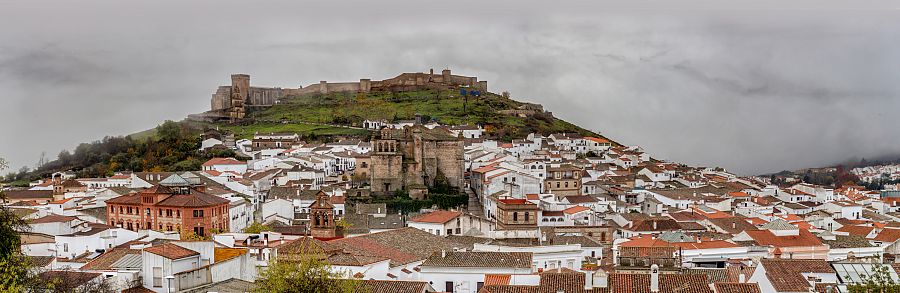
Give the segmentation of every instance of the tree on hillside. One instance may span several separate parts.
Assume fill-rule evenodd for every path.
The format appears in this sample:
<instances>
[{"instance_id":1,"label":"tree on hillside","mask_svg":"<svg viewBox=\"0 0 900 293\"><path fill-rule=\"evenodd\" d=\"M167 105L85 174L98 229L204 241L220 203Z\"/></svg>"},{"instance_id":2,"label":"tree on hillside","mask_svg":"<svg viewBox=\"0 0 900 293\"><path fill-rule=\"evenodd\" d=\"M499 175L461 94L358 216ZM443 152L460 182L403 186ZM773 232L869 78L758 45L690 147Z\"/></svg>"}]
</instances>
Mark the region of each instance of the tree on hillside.
<instances>
[{"instance_id":1,"label":"tree on hillside","mask_svg":"<svg viewBox=\"0 0 900 293\"><path fill-rule=\"evenodd\" d=\"M22 292L29 282L29 275L27 262L27 258L20 253L21 243L19 232L24 230L28 227L24 221L5 206L0 206L0 292ZM8 166L8 162L4 159L0 157L0 171L5 170ZM0 191L0 199L4 198L2 191Z\"/></svg>"},{"instance_id":2,"label":"tree on hillside","mask_svg":"<svg viewBox=\"0 0 900 293\"><path fill-rule=\"evenodd\" d=\"M272 292L276 293L287 292L316 292L331 293L360 292L359 280L343 279L341 273L334 272L331 267L320 254L303 254L298 259L286 260L277 260L271 261L267 269L261 273L256 282L257 287L255 292Z\"/></svg>"}]
</instances>

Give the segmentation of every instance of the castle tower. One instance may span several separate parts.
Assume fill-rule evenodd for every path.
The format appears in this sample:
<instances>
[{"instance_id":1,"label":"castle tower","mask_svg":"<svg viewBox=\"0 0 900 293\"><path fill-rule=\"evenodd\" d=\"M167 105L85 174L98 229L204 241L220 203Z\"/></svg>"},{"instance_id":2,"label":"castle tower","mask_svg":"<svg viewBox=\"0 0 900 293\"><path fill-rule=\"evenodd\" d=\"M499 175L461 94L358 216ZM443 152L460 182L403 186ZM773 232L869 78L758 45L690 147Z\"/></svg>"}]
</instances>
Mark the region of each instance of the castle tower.
<instances>
[{"instance_id":1,"label":"castle tower","mask_svg":"<svg viewBox=\"0 0 900 293\"><path fill-rule=\"evenodd\" d=\"M250 76L246 74L231 74L232 84L232 88L238 90L240 94L239 97L246 101L247 101L249 97L250 83Z\"/></svg>"},{"instance_id":2,"label":"castle tower","mask_svg":"<svg viewBox=\"0 0 900 293\"><path fill-rule=\"evenodd\" d=\"M249 95L249 85L250 79L249 75L243 74L234 74L230 77L232 78L232 84L231 91L229 117L233 120L243 119L246 113L245 109L245 105L248 101Z\"/></svg>"},{"instance_id":3,"label":"castle tower","mask_svg":"<svg viewBox=\"0 0 900 293\"><path fill-rule=\"evenodd\" d=\"M442 71L442 82L446 84L451 84L451 73L450 69L445 69L443 70Z\"/></svg>"},{"instance_id":4,"label":"castle tower","mask_svg":"<svg viewBox=\"0 0 900 293\"><path fill-rule=\"evenodd\" d=\"M310 234L312 237L323 238L332 238L337 237L337 228L334 217L334 206L330 201L330 197L323 191L319 191L316 200L309 206L310 210Z\"/></svg>"}]
</instances>

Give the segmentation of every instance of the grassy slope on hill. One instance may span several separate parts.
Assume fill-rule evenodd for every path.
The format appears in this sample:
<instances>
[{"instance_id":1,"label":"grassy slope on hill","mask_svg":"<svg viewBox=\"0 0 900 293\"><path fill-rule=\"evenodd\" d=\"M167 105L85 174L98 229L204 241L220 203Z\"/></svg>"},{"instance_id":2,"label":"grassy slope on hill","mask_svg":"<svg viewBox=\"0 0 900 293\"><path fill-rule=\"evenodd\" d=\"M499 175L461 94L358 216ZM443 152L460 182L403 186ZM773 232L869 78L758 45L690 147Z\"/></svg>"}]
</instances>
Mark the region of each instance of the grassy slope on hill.
<instances>
[{"instance_id":1,"label":"grassy slope on hill","mask_svg":"<svg viewBox=\"0 0 900 293\"><path fill-rule=\"evenodd\" d=\"M244 126L220 125L220 128L232 130L240 137L249 137L255 132L297 132L302 134L331 135L359 135L365 132L360 130L323 125L328 124L361 126L364 119L384 119L389 121L414 119L417 113L445 124L474 124L481 123L487 126L490 136L505 140L524 137L528 134L534 132L545 134L564 132L575 132L585 135L599 136L597 134L562 120L544 114L527 117L521 117L499 114L498 110L514 109L524 103L508 99L492 93L486 93L480 97L470 97L467 102L457 91L449 90L440 91L430 90L394 93L386 92L375 92L366 94L346 93L337 93L291 97L274 106L264 110L250 113L250 117L256 119L256 123ZM321 125L297 124L298 122L314 123Z\"/></svg>"}]
</instances>

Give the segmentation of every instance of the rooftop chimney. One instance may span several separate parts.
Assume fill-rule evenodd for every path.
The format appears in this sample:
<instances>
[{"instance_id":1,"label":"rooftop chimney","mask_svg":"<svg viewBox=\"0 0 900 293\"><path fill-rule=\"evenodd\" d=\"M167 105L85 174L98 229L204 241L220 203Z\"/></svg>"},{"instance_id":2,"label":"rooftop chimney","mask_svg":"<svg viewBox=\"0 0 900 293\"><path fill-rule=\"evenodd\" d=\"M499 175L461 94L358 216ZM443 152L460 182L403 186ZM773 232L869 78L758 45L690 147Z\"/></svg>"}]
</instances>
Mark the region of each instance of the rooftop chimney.
<instances>
[{"instance_id":1,"label":"rooftop chimney","mask_svg":"<svg viewBox=\"0 0 900 293\"><path fill-rule=\"evenodd\" d=\"M444 258L446 257L446 250L441 250L441 257Z\"/></svg>"},{"instance_id":2,"label":"rooftop chimney","mask_svg":"<svg viewBox=\"0 0 900 293\"><path fill-rule=\"evenodd\" d=\"M744 273L740 273L742 274L739 274L739 283L745 283L746 281L746 277Z\"/></svg>"},{"instance_id":3,"label":"rooftop chimney","mask_svg":"<svg viewBox=\"0 0 900 293\"><path fill-rule=\"evenodd\" d=\"M654 264L651 266L650 279L650 291L653 292L659 292L659 269L658 265Z\"/></svg>"}]
</instances>

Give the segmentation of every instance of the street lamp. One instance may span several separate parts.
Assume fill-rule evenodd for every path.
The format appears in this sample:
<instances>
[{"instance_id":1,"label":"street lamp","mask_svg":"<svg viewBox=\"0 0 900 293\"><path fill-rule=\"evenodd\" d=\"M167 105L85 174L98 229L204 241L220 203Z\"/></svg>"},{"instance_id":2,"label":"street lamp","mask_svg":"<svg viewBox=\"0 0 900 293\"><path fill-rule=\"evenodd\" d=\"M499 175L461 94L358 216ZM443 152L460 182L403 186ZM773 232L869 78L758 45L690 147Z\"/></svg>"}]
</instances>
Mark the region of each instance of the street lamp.
<instances>
[{"instance_id":1,"label":"street lamp","mask_svg":"<svg viewBox=\"0 0 900 293\"><path fill-rule=\"evenodd\" d=\"M166 281L166 291L167 293L171 293L172 288L171 287L171 283L175 278L174 276L170 275L165 277Z\"/></svg>"}]
</instances>

